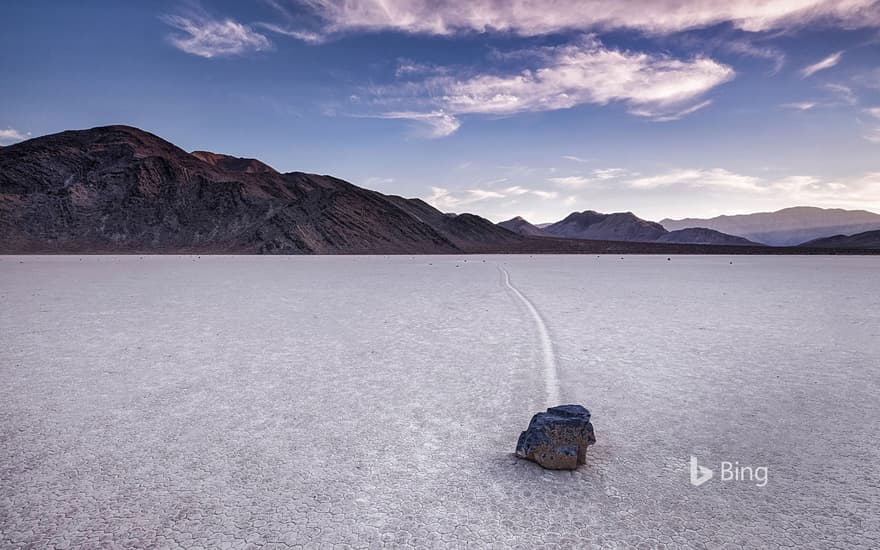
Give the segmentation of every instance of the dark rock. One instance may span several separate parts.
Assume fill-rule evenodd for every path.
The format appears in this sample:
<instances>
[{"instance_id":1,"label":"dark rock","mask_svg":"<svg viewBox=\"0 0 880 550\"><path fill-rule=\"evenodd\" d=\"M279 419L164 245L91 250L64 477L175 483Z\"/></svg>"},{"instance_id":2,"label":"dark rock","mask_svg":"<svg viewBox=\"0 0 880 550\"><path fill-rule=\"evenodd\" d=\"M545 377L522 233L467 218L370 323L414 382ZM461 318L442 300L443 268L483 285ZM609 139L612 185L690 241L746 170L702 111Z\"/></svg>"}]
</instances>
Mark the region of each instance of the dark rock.
<instances>
[{"instance_id":1,"label":"dark rock","mask_svg":"<svg viewBox=\"0 0 880 550\"><path fill-rule=\"evenodd\" d=\"M533 416L526 431L521 432L516 449L516 456L533 461L545 468L556 470L562 469L575 470L579 464L584 464L587 447L596 441L592 425L590 421L591 413L581 405L562 405L550 408Z\"/></svg>"}]
</instances>

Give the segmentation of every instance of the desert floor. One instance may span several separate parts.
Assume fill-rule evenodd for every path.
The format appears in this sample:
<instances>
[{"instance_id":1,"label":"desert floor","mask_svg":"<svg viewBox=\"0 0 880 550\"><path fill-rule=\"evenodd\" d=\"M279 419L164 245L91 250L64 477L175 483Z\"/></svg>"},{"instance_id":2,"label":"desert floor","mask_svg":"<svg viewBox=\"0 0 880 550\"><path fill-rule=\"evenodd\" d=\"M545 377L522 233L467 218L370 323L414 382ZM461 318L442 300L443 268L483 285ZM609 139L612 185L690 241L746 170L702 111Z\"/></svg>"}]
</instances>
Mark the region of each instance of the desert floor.
<instances>
[{"instance_id":1,"label":"desert floor","mask_svg":"<svg viewBox=\"0 0 880 550\"><path fill-rule=\"evenodd\" d=\"M0 267L0 547L136 547L273 548L330 546L662 548L880 548L880 258L844 257L473 256L357 257L3 256ZM581 403L592 411L597 441L578 472L551 472L512 456L516 440L534 412L558 403ZM722 479L721 461L768 470L767 482ZM688 462L693 455L716 476L698 488L690 485Z\"/></svg>"}]
</instances>

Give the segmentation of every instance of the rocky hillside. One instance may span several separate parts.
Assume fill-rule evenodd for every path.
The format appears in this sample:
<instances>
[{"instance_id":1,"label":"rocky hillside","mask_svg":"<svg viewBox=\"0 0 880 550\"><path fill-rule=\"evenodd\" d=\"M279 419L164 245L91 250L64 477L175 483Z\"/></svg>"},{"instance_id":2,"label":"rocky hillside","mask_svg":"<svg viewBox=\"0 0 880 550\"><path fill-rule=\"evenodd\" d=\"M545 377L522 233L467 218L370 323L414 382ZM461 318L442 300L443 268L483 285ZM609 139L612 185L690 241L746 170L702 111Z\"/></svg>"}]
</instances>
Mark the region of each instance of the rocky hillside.
<instances>
[{"instance_id":1,"label":"rocky hillside","mask_svg":"<svg viewBox=\"0 0 880 550\"><path fill-rule=\"evenodd\" d=\"M110 126L40 137L0 149L0 252L115 252L332 253L454 253L518 243L523 238L477 216L444 214L421 201L387 196L332 177L296 172L282 174L258 161L205 152L191 154L150 133L128 126Z\"/></svg>"},{"instance_id":2,"label":"rocky hillside","mask_svg":"<svg viewBox=\"0 0 880 550\"><path fill-rule=\"evenodd\" d=\"M520 216L517 216L512 219L500 222L497 225L515 233L526 236L546 236L547 234L544 230L532 224Z\"/></svg>"},{"instance_id":3,"label":"rocky hillside","mask_svg":"<svg viewBox=\"0 0 880 550\"><path fill-rule=\"evenodd\" d=\"M641 219L629 212L623 213L604 214L589 210L583 212L574 212L562 220L543 228L544 232L550 235L567 238L639 242L653 242L668 232L659 224Z\"/></svg>"},{"instance_id":4,"label":"rocky hillside","mask_svg":"<svg viewBox=\"0 0 880 550\"><path fill-rule=\"evenodd\" d=\"M656 239L656 242L673 243L703 244L745 246L763 246L741 237L730 235L710 229L704 228L689 228L669 232Z\"/></svg>"}]
</instances>

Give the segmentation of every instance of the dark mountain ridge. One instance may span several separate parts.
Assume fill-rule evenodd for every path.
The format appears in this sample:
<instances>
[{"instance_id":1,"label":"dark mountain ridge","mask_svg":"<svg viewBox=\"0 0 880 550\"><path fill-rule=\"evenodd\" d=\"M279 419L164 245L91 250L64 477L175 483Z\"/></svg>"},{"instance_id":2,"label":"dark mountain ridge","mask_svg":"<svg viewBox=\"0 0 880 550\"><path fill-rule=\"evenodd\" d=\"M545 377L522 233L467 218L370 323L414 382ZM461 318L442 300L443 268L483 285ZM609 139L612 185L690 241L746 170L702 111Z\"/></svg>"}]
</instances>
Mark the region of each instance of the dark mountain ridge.
<instances>
[{"instance_id":1,"label":"dark mountain ridge","mask_svg":"<svg viewBox=\"0 0 880 550\"><path fill-rule=\"evenodd\" d=\"M78 131L68 131L21 142L0 150L0 252L206 252L253 253L451 253L468 251L472 244L502 246L522 239L478 216L443 214L422 201L386 196L329 176L294 172L282 174L258 161L202 152L191 154L152 134L129 126L110 126Z\"/></svg>"}]
</instances>

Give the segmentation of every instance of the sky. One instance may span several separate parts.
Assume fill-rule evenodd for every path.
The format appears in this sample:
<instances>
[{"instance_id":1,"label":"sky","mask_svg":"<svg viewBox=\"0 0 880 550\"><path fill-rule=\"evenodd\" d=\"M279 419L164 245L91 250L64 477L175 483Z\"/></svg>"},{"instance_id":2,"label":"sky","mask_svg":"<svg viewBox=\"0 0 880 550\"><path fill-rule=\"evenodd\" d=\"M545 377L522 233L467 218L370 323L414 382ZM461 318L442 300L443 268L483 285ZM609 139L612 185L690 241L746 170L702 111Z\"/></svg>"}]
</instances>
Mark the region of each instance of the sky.
<instances>
[{"instance_id":1,"label":"sky","mask_svg":"<svg viewBox=\"0 0 880 550\"><path fill-rule=\"evenodd\" d=\"M477 213L497 222L518 215L536 223L557 221L572 211L631 212L650 220L766 211L801 205L880 211L880 0L554 0L192 0L45 2L5 2L0 9L0 146L65 130L123 123L146 129L184 148L258 158L281 171L302 171L333 175L381 192L424 199L444 211Z\"/></svg>"}]
</instances>

